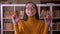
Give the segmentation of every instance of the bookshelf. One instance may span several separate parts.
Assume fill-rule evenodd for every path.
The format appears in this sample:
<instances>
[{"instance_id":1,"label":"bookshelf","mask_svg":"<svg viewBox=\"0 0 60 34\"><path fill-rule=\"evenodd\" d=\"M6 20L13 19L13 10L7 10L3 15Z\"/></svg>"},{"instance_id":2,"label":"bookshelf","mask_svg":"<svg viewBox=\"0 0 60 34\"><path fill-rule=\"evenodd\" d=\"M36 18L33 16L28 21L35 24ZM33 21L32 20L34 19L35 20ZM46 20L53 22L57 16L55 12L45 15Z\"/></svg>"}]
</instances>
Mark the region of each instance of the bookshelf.
<instances>
[{"instance_id":1,"label":"bookshelf","mask_svg":"<svg viewBox=\"0 0 60 34\"><path fill-rule=\"evenodd\" d=\"M1 34L1 11L0 13L0 34ZM1 10L1 5L0 7L0 12Z\"/></svg>"},{"instance_id":2,"label":"bookshelf","mask_svg":"<svg viewBox=\"0 0 60 34\"><path fill-rule=\"evenodd\" d=\"M10 34L14 34L13 25L12 25L12 20L11 20L11 17L14 11L16 11L17 10L20 13L20 16L21 16L21 12L23 12L24 13L24 7L25 7L25 4L1 4L1 34L8 34L9 32ZM60 27L59 26L60 26L60 8L59 7L60 7L60 4L37 4L37 7L38 7L38 12L39 12L39 19L43 19L43 18L45 16L44 14L47 14L48 11L51 11L51 17L52 17L52 21L51 21L51 24L50 24L49 31L48 31L48 34L56 34L59 33L60 34L59 32L60 32ZM7 12L7 14L5 15L4 12ZM10 28L6 25L9 24ZM9 13L9 12L12 12L12 14ZM5 24L5 28L4 28L4 24ZM11 8L10 10L9 8ZM6 16L8 14L8 16ZM9 28L8 30L7 28ZM5 8L2 8L5 7ZM20 18L23 19L23 18ZM43 13L41 14L41 13ZM58 14L56 15L56 14ZM24 16L22 15L22 16ZM10 16L9 16L10 15ZM42 15L43 15L43 16ZM11 27L12 26L12 27Z\"/></svg>"}]
</instances>

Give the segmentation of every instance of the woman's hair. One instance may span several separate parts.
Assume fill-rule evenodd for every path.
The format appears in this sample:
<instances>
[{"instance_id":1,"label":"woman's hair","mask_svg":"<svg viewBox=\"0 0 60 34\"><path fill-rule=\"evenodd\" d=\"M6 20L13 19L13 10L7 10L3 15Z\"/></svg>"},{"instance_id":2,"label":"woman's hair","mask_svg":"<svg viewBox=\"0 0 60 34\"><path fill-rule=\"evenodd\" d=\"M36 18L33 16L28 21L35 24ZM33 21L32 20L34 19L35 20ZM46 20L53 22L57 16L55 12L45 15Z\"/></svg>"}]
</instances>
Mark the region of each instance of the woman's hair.
<instances>
[{"instance_id":1,"label":"woman's hair","mask_svg":"<svg viewBox=\"0 0 60 34\"><path fill-rule=\"evenodd\" d=\"M31 2L27 2L26 4L27 6L27 4L32 3L35 7L36 11L35 18L38 19L39 19L38 10L38 9L35 3ZM28 20L26 19L28 18L25 11L26 10L26 6L25 7L24 11L25 13L25 14L23 18L24 20Z\"/></svg>"}]
</instances>

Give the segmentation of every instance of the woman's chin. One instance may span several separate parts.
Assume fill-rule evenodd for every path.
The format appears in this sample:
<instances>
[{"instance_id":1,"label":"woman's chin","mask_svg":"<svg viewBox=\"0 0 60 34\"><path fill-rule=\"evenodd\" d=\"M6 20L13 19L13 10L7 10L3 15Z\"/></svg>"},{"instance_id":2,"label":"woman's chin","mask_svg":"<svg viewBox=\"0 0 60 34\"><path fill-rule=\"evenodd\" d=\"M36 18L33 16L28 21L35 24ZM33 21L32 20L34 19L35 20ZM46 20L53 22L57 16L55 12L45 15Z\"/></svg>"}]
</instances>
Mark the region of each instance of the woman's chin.
<instances>
[{"instance_id":1,"label":"woman's chin","mask_svg":"<svg viewBox=\"0 0 60 34\"><path fill-rule=\"evenodd\" d=\"M33 15L26 15L29 16L35 16Z\"/></svg>"}]
</instances>

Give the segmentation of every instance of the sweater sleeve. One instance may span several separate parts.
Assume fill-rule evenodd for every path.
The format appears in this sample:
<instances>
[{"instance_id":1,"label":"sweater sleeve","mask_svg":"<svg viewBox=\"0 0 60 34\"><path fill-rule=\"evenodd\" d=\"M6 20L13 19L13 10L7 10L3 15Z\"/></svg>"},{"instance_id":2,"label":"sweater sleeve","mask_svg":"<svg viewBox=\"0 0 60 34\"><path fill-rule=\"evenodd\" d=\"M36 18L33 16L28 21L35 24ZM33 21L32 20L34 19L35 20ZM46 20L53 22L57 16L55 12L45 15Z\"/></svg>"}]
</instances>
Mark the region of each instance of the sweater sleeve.
<instances>
[{"instance_id":1,"label":"sweater sleeve","mask_svg":"<svg viewBox=\"0 0 60 34\"><path fill-rule=\"evenodd\" d=\"M19 34L18 25L17 23L15 26L14 24L14 34Z\"/></svg>"},{"instance_id":2,"label":"sweater sleeve","mask_svg":"<svg viewBox=\"0 0 60 34\"><path fill-rule=\"evenodd\" d=\"M44 25L43 34L48 34L48 30L49 28L47 24Z\"/></svg>"},{"instance_id":3,"label":"sweater sleeve","mask_svg":"<svg viewBox=\"0 0 60 34\"><path fill-rule=\"evenodd\" d=\"M43 22L45 21L42 21L41 33L42 34L48 34L48 29L49 29L48 25Z\"/></svg>"},{"instance_id":4,"label":"sweater sleeve","mask_svg":"<svg viewBox=\"0 0 60 34\"><path fill-rule=\"evenodd\" d=\"M22 26L21 22L23 21L19 21L18 24L14 25L14 34L21 34L22 32Z\"/></svg>"}]
</instances>

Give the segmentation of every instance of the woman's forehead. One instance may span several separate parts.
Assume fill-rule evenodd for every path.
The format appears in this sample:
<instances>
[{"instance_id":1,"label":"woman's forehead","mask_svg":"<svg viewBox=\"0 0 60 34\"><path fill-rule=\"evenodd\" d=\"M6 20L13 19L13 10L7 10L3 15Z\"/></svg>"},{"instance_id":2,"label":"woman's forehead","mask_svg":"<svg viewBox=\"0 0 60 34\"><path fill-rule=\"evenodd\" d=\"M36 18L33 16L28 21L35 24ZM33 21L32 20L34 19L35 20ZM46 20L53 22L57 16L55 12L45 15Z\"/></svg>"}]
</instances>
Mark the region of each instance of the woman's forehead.
<instances>
[{"instance_id":1,"label":"woman's forehead","mask_svg":"<svg viewBox=\"0 0 60 34\"><path fill-rule=\"evenodd\" d=\"M26 7L30 6L28 7L32 7L35 6L31 3L30 3L26 4Z\"/></svg>"}]
</instances>

